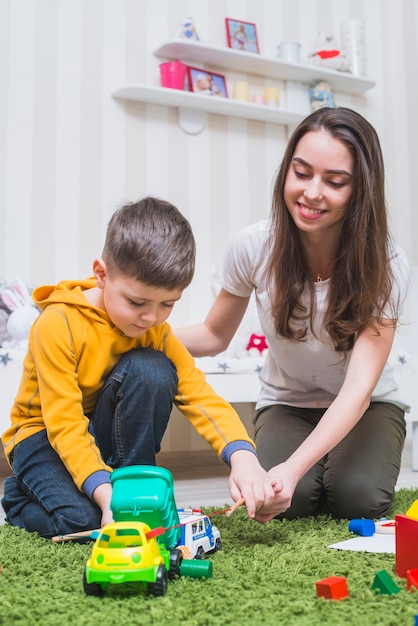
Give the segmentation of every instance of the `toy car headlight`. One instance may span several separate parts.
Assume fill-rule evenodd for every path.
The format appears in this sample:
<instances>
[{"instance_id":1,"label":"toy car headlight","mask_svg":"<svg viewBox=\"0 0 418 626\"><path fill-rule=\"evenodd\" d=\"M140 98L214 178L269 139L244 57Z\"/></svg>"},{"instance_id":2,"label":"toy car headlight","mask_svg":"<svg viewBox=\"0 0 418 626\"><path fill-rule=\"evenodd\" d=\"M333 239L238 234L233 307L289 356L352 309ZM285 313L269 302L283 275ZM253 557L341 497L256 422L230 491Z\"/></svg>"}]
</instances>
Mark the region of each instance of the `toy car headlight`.
<instances>
[{"instance_id":1,"label":"toy car headlight","mask_svg":"<svg viewBox=\"0 0 418 626\"><path fill-rule=\"evenodd\" d=\"M140 553L136 552L135 552L131 554L131 559L134 564L139 564L141 561L141 557Z\"/></svg>"},{"instance_id":2,"label":"toy car headlight","mask_svg":"<svg viewBox=\"0 0 418 626\"><path fill-rule=\"evenodd\" d=\"M97 565L101 565L104 561L105 559L103 554L101 553L99 553L96 557L96 561Z\"/></svg>"}]
</instances>

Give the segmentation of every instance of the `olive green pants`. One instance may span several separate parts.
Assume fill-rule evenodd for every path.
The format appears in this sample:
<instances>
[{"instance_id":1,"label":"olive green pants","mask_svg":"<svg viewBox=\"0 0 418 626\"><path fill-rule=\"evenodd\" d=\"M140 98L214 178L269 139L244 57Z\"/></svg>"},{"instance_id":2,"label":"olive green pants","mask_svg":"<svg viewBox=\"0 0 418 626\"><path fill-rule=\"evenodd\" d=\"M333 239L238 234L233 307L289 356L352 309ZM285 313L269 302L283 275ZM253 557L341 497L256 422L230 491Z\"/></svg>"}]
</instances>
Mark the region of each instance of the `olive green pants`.
<instances>
[{"instance_id":1,"label":"olive green pants","mask_svg":"<svg viewBox=\"0 0 418 626\"><path fill-rule=\"evenodd\" d=\"M406 429L403 410L391 403L373 402L356 425L341 442L303 476L297 485L290 508L278 518L291 519L326 513L342 519L365 518L376 519L386 514L393 500L395 486L399 474ZM267 470L280 463L286 461L312 431L324 413L326 409L310 409L293 407L285 405L273 405L259 410L254 418L257 452L261 465Z\"/></svg>"}]
</instances>

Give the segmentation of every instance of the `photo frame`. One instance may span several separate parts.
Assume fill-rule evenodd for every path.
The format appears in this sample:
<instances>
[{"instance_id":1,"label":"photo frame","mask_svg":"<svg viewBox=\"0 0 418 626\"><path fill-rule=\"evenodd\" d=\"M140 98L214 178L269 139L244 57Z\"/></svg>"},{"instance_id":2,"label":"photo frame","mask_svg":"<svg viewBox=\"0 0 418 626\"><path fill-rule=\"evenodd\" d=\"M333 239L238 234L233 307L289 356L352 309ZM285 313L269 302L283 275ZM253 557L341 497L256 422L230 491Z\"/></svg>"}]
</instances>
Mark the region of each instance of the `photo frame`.
<instances>
[{"instance_id":1,"label":"photo frame","mask_svg":"<svg viewBox=\"0 0 418 626\"><path fill-rule=\"evenodd\" d=\"M256 25L253 23L243 21L229 18L225 18L226 29L227 35L228 47L235 49L258 54L259 52L259 48Z\"/></svg>"},{"instance_id":2,"label":"photo frame","mask_svg":"<svg viewBox=\"0 0 418 626\"><path fill-rule=\"evenodd\" d=\"M190 91L204 95L228 98L227 86L225 76L201 68L188 66L187 71L189 86Z\"/></svg>"}]
</instances>

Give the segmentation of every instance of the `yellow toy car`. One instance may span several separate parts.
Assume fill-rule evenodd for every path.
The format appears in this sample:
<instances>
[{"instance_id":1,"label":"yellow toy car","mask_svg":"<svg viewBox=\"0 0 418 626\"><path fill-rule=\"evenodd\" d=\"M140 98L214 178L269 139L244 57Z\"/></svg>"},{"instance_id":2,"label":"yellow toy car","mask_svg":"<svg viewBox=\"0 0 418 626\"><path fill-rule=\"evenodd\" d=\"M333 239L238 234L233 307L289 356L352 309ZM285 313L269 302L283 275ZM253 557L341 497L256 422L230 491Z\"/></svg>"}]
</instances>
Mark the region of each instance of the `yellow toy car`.
<instances>
[{"instance_id":1,"label":"yellow toy car","mask_svg":"<svg viewBox=\"0 0 418 626\"><path fill-rule=\"evenodd\" d=\"M159 544L154 537L148 538L147 534L151 532L150 527L144 523L138 522L117 522L106 525L102 528L94 544L91 556L86 563L83 582L85 592L90 595L102 595L109 583L120 583L136 581L142 581L152 595L160 596L166 594L168 577L172 578L180 574L181 552L177 549L169 551Z\"/></svg>"}]
</instances>

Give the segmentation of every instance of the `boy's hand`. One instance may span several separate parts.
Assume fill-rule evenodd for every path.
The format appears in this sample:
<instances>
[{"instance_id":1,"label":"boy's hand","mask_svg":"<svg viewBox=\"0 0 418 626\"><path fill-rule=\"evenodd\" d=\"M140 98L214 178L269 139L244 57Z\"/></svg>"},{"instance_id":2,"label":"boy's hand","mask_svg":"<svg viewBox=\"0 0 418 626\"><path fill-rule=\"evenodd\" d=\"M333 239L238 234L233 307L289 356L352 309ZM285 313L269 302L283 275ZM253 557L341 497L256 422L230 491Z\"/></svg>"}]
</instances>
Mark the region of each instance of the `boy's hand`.
<instances>
[{"instance_id":1,"label":"boy's hand","mask_svg":"<svg viewBox=\"0 0 418 626\"><path fill-rule=\"evenodd\" d=\"M277 488L276 480L266 472L261 466L257 458L252 452L245 450L240 450L233 453L230 461L231 467L231 471L229 479L229 487L231 495L234 501L243 498L247 509L248 516L257 520L257 510L268 510L274 501Z\"/></svg>"},{"instance_id":2,"label":"boy's hand","mask_svg":"<svg viewBox=\"0 0 418 626\"><path fill-rule=\"evenodd\" d=\"M100 508L102 512L101 527L109 523L113 522L113 517L110 505L112 494L112 487L110 483L103 483L97 487L93 493L93 498L96 503Z\"/></svg>"}]
</instances>

